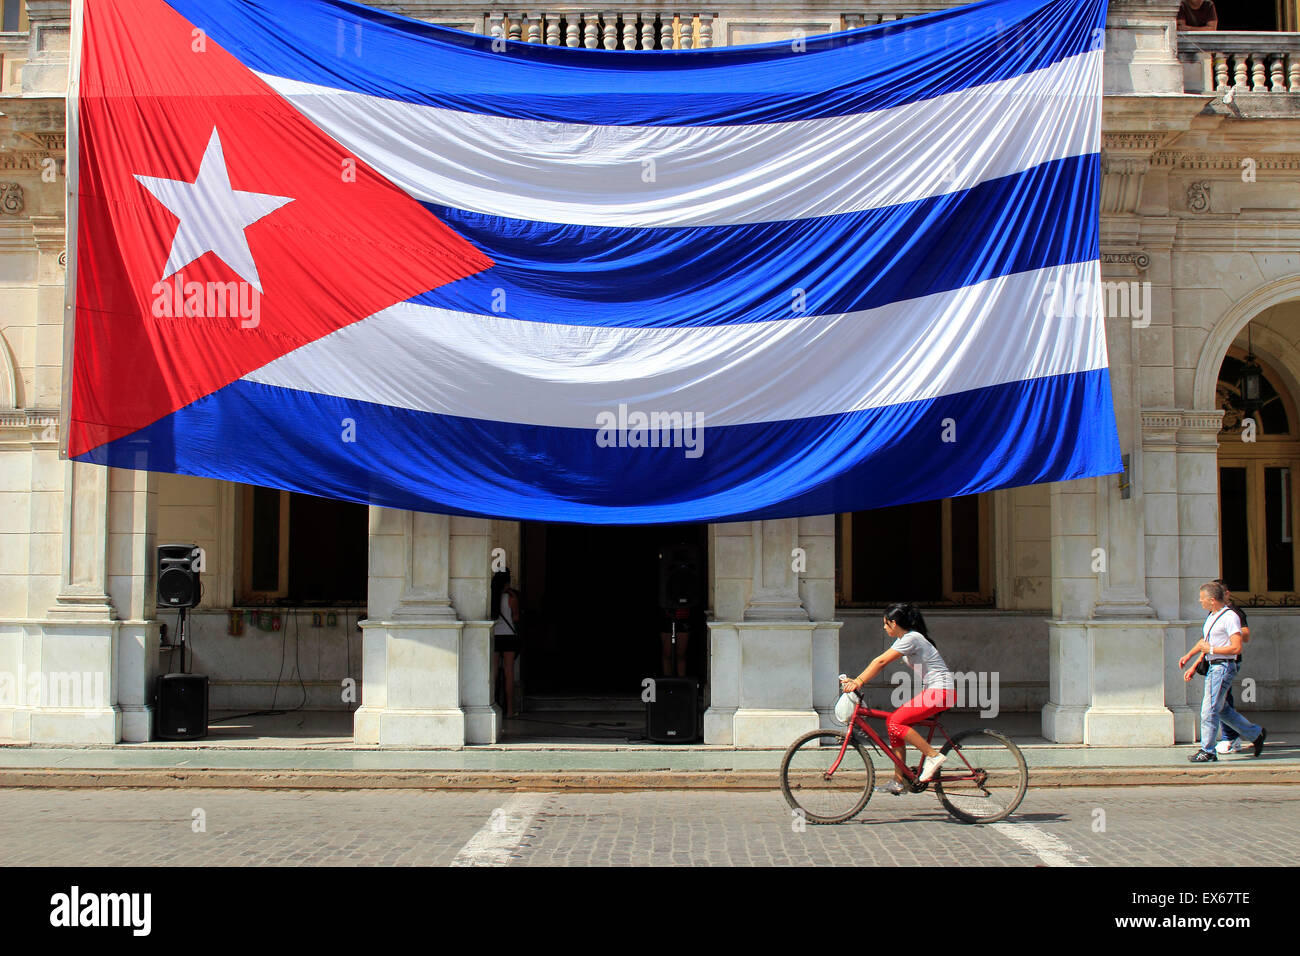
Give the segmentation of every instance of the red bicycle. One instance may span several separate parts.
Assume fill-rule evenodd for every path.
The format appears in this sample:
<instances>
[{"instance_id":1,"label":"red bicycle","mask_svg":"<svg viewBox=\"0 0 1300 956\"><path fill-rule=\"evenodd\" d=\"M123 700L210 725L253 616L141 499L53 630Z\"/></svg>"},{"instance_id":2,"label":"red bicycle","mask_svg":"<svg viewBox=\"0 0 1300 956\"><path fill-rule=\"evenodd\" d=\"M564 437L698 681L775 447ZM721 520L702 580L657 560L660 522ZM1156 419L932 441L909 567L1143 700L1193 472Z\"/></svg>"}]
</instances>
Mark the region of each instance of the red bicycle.
<instances>
[{"instance_id":1,"label":"red bicycle","mask_svg":"<svg viewBox=\"0 0 1300 956\"><path fill-rule=\"evenodd\" d=\"M1004 819L1017 809L1028 788L1028 769L1021 751L1007 736L989 729L972 729L950 737L935 717L913 725L933 745L936 731L945 742L939 750L948 757L930 781L920 782L922 756L919 751L917 767L907 767L868 723L867 718L887 719L891 712L871 709L860 699L846 730L818 729L801 736L786 751L781 766L781 788L789 805L812 823L840 823L851 819L866 806L874 791L875 768L866 748L872 746L890 758L913 793L922 793L931 785L946 811L963 823L993 823Z\"/></svg>"}]
</instances>

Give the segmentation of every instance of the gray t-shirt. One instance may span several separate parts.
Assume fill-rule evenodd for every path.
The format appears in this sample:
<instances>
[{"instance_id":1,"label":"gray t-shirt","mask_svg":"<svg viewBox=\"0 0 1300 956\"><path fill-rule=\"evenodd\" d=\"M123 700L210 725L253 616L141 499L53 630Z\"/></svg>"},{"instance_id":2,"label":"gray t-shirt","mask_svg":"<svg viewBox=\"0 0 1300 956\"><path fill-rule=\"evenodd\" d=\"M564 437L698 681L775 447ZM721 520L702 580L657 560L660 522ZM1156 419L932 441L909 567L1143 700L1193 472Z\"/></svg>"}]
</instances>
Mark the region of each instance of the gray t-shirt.
<instances>
[{"instance_id":1,"label":"gray t-shirt","mask_svg":"<svg viewBox=\"0 0 1300 956\"><path fill-rule=\"evenodd\" d=\"M944 688L951 689L955 687L953 676L934 645L917 631L909 631L896 640L891 648L903 655L903 659L913 670L921 681L922 688Z\"/></svg>"}]
</instances>

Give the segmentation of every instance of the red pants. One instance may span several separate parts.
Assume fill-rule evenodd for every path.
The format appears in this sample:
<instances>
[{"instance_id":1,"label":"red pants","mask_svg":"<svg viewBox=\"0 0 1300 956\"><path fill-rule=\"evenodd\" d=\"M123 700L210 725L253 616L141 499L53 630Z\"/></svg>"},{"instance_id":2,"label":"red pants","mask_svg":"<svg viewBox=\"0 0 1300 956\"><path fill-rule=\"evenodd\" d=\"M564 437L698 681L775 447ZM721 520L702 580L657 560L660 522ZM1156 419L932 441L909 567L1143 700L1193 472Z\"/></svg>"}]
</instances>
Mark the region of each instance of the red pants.
<instances>
[{"instance_id":1,"label":"red pants","mask_svg":"<svg viewBox=\"0 0 1300 956\"><path fill-rule=\"evenodd\" d=\"M904 737L913 723L930 718L954 706L956 702L956 689L931 688L926 689L891 714L887 721L888 742L893 748L902 745Z\"/></svg>"}]
</instances>

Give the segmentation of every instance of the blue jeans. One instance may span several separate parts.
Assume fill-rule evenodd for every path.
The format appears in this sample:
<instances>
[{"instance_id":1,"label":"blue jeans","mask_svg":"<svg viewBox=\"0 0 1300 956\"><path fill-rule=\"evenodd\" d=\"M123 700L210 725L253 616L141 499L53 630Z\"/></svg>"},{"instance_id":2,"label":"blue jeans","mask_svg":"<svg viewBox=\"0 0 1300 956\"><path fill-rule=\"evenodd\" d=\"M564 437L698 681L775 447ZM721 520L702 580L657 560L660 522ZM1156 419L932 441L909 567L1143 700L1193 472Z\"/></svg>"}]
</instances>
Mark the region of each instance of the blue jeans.
<instances>
[{"instance_id":1,"label":"blue jeans","mask_svg":"<svg viewBox=\"0 0 1300 956\"><path fill-rule=\"evenodd\" d=\"M1221 723L1233 727L1244 740L1253 741L1261 734L1262 728L1250 722L1237 712L1226 699L1238 669L1237 662L1229 660L1219 663L1211 663L1204 684L1204 692L1201 715L1201 746L1203 750L1213 750L1217 740Z\"/></svg>"},{"instance_id":2,"label":"blue jeans","mask_svg":"<svg viewBox=\"0 0 1300 956\"><path fill-rule=\"evenodd\" d=\"M1231 741L1237 739L1239 735L1236 730L1225 723L1221 722L1220 731L1220 740ZM1226 698L1228 708L1235 708L1235 704L1231 687L1229 688Z\"/></svg>"}]
</instances>

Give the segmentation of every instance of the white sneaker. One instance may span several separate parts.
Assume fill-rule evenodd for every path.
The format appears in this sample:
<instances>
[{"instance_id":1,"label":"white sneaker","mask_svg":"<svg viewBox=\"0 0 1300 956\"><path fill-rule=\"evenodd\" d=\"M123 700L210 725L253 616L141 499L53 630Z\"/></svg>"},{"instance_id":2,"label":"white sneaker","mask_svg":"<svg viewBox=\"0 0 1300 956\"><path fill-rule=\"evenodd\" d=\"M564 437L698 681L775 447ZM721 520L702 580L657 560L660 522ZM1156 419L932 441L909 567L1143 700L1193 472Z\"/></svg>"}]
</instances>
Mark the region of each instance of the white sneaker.
<instances>
[{"instance_id":1,"label":"white sneaker","mask_svg":"<svg viewBox=\"0 0 1300 956\"><path fill-rule=\"evenodd\" d=\"M926 757L922 768L922 772L919 778L920 782L926 782L932 779L938 769L946 759L946 754L939 753L932 757Z\"/></svg>"},{"instance_id":2,"label":"white sneaker","mask_svg":"<svg viewBox=\"0 0 1300 956\"><path fill-rule=\"evenodd\" d=\"M1216 751L1220 754L1225 754L1239 752L1243 749L1239 737L1232 740L1220 740L1216 746Z\"/></svg>"},{"instance_id":3,"label":"white sneaker","mask_svg":"<svg viewBox=\"0 0 1300 956\"><path fill-rule=\"evenodd\" d=\"M879 785L875 787L876 792L886 793L895 796L901 795L907 791L903 784L896 780L890 780L888 784Z\"/></svg>"}]
</instances>

